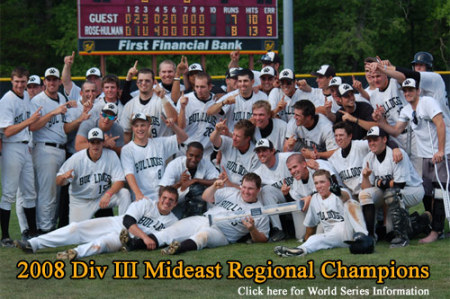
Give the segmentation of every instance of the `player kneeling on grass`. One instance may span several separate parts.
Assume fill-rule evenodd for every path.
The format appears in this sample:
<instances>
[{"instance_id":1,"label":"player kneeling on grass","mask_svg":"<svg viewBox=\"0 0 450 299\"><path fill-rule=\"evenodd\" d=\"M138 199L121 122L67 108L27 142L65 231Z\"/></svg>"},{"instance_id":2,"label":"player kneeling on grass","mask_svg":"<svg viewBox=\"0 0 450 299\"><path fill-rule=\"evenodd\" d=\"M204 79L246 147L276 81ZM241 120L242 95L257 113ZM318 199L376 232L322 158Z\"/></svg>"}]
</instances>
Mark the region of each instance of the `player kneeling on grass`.
<instances>
[{"instance_id":1,"label":"player kneeling on grass","mask_svg":"<svg viewBox=\"0 0 450 299\"><path fill-rule=\"evenodd\" d=\"M258 200L258 196L261 186L261 180L259 176L253 173L246 173L243 178L240 190L232 187L224 187L225 181L221 179L217 180L209 187L204 191L202 199L215 205L202 216L194 216L182 219L169 228L154 233L141 239L130 238L125 230L121 234L121 242L127 250L142 249L154 250L165 245L171 245L161 250L162 254L175 254L193 250L198 250L208 247L214 247L223 246L236 242L242 237L249 233L254 242L267 242L269 230L269 220L267 216L263 216L255 218L250 216L241 218L237 217L232 217L227 219L219 220L222 216L236 215L234 211L239 211L243 213L250 213L251 209L260 208L263 206ZM216 220L214 224L210 226L208 215L211 215Z\"/></svg>"},{"instance_id":2,"label":"player kneeling on grass","mask_svg":"<svg viewBox=\"0 0 450 299\"><path fill-rule=\"evenodd\" d=\"M356 233L361 233L367 236L367 230L359 203L351 198L348 191L344 190L340 190L339 186L331 184L331 177L329 172L320 168L313 175L314 183L317 193L312 196L307 214L304 221L306 228L305 243L295 248L289 248L285 246L276 246L273 251L278 255L283 257L296 256L302 256L320 250L349 246L344 242L353 238ZM324 230L324 234L315 234L318 223L322 224Z\"/></svg>"},{"instance_id":3,"label":"player kneeling on grass","mask_svg":"<svg viewBox=\"0 0 450 299\"><path fill-rule=\"evenodd\" d=\"M104 132L99 128L93 128L88 133L88 149L81 150L70 157L61 167L56 178L56 184L61 186L70 183L69 192L70 197L69 212L69 223L82 221L89 219L100 209L111 208L118 205L120 215L124 214L131 202L129 190L123 188L125 177L117 154L112 150L104 148Z\"/></svg>"},{"instance_id":4,"label":"player kneeling on grass","mask_svg":"<svg viewBox=\"0 0 450 299\"><path fill-rule=\"evenodd\" d=\"M171 211L176 206L178 199L178 194L175 188L169 186L161 188L158 202L146 198L132 203L124 216L105 217L87 220L79 222L73 222L69 225L27 241L15 241L16 246L27 252L31 253L43 248L54 247L76 244L83 244L78 247L57 253L57 259L62 259L71 260L75 258L80 258L102 253L119 251L121 246L119 235L124 226L129 228L130 232L137 237L143 237L150 233L154 233L163 229L175 223L177 219Z\"/></svg>"}]
</instances>

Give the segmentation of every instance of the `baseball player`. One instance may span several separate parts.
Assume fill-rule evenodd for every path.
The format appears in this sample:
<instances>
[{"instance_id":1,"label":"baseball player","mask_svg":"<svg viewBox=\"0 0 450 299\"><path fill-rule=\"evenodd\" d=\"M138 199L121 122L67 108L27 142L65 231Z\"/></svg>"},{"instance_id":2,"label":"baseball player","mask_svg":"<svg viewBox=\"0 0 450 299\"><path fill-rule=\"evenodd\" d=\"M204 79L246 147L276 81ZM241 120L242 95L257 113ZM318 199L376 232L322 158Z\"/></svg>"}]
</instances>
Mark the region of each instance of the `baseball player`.
<instances>
[{"instance_id":1,"label":"baseball player","mask_svg":"<svg viewBox=\"0 0 450 299\"><path fill-rule=\"evenodd\" d=\"M44 90L44 87L40 77L36 75L31 75L28 80L26 89L29 95L30 100L35 96Z\"/></svg>"},{"instance_id":2,"label":"baseball player","mask_svg":"<svg viewBox=\"0 0 450 299\"><path fill-rule=\"evenodd\" d=\"M352 239L355 233L361 233L367 236L367 230L363 218L361 208L358 202L352 199L348 192L339 188L331 188L331 176L328 171L320 169L314 173L313 178L317 192L312 195L307 214L304 221L306 228L305 242L301 245L295 248L290 248L283 246L276 246L273 251L278 255L283 257L298 256L303 256L319 250L349 246L344 241ZM316 228L318 224L322 225L324 230L324 234L315 234Z\"/></svg>"},{"instance_id":3,"label":"baseball player","mask_svg":"<svg viewBox=\"0 0 450 299\"><path fill-rule=\"evenodd\" d=\"M308 159L318 159L316 158L326 159L330 157L337 148L334 139L331 122L322 114L316 114L314 104L308 100L300 100L294 104L294 119L288 122L286 133L286 139L283 151L293 151L300 143L302 154Z\"/></svg>"},{"instance_id":4,"label":"baseball player","mask_svg":"<svg viewBox=\"0 0 450 299\"><path fill-rule=\"evenodd\" d=\"M67 134L77 127L76 122L68 123L65 114L68 108L77 106L76 101L72 101L66 102L66 99L58 90L61 83L59 70L53 67L46 69L44 81L45 90L33 98L31 102L31 110L36 112L39 108L42 115L39 120L31 125L30 129L33 133L33 141L34 145L33 154L33 162L36 181L37 201L37 224L39 229L44 233L56 228L56 210L59 199L59 189L54 181L58 170L65 160L66 156L65 149L65 145L67 141Z\"/></svg>"},{"instance_id":5,"label":"baseball player","mask_svg":"<svg viewBox=\"0 0 450 299\"><path fill-rule=\"evenodd\" d=\"M168 137L149 138L150 118L142 113L137 113L133 116L131 124L134 136L134 140L122 147L121 160L127 182L134 194L135 199L139 200L145 197L153 200L157 199L159 183L164 174L165 166L165 161L179 150L179 144L183 142L187 139L187 134L174 123L173 119L166 119L166 125L174 131L176 135Z\"/></svg>"},{"instance_id":6,"label":"baseball player","mask_svg":"<svg viewBox=\"0 0 450 299\"><path fill-rule=\"evenodd\" d=\"M274 84L276 77L276 72L274 68L270 66L266 66L265 68L264 66L260 72L260 82L261 80L260 90L266 94L268 96L269 96L271 91L275 88Z\"/></svg>"},{"instance_id":7,"label":"baseball player","mask_svg":"<svg viewBox=\"0 0 450 299\"><path fill-rule=\"evenodd\" d=\"M267 242L269 230L269 222L267 216L254 218L250 216L242 219L235 219L218 222L211 226L209 224L208 217L200 216L193 216L180 220L168 228L150 235L143 240L132 240L126 237L122 237L122 244L124 244L132 249L141 249L145 248L151 250L171 244L170 246L162 250L162 254L176 254L192 250L200 250L206 247L210 248L227 245L236 242L242 237L250 232L253 242ZM240 190L233 188L224 188L224 180L216 180L213 185L207 188L202 196L202 199L215 205L203 215L226 215L234 211L250 212L251 209L263 206L258 200L258 196L261 186L261 180L255 173L247 173L243 178Z\"/></svg>"},{"instance_id":8,"label":"baseball player","mask_svg":"<svg viewBox=\"0 0 450 299\"><path fill-rule=\"evenodd\" d=\"M36 110L33 114L30 114L30 102L28 94L25 90L28 78L28 71L23 68L19 67L12 70L11 77L12 90L8 91L0 100L0 129L2 132L2 152L1 167L3 175L1 176L2 184L2 195L0 203L0 223L2 232L1 241L1 247L12 247L12 241L9 235L9 222L11 210L11 205L15 200L19 187L23 198L23 208L29 229L29 234L36 234L36 200L35 183L32 160L28 145L31 139L29 126L39 120L41 116L41 109Z\"/></svg>"},{"instance_id":9,"label":"baseball player","mask_svg":"<svg viewBox=\"0 0 450 299\"><path fill-rule=\"evenodd\" d=\"M171 212L176 205L178 196L176 189L169 187L165 187L161 189L161 193L157 202L152 201L147 199L139 201L133 202L128 208L125 215L119 216L90 219L79 222L73 222L69 225L51 232L29 240L30 241L16 241L16 246L29 253L45 248L49 248L77 244L82 244L75 248L57 253L56 259L71 260L108 252L116 252L121 249L121 245L119 237L121 230L128 226L135 235L154 233L170 226L178 220Z\"/></svg>"},{"instance_id":10,"label":"baseball player","mask_svg":"<svg viewBox=\"0 0 450 299\"><path fill-rule=\"evenodd\" d=\"M360 180L362 189L359 195L359 200L364 209L364 214L370 235L375 236L374 228L375 218L375 208L381 206L386 202L388 206L387 231L394 231L395 237L391 242L391 248L402 247L409 245L408 231L409 227L409 216L406 209L420 203L424 195L424 189L422 185L422 180L414 168L407 154L401 149L403 158L398 164L393 161L392 149L386 145L388 137L388 133L376 126L368 130L367 137L371 151L364 159Z\"/></svg>"},{"instance_id":11,"label":"baseball player","mask_svg":"<svg viewBox=\"0 0 450 299\"><path fill-rule=\"evenodd\" d=\"M177 113L171 101L162 88L158 86L153 87L155 81L153 71L147 68L143 68L139 71L135 68L131 68L128 73L127 77L137 74L137 84L139 93L125 105L119 122L125 133L125 143L128 143L131 139L131 125L130 125L132 117L135 113L143 113L151 118L151 125L152 123L151 134L152 138L171 135L172 133L163 120L161 115L175 119L177 118Z\"/></svg>"},{"instance_id":12,"label":"baseball player","mask_svg":"<svg viewBox=\"0 0 450 299\"><path fill-rule=\"evenodd\" d=\"M171 161L166 168L163 176L159 184L161 186L172 186L178 189L180 197L178 206L175 208L174 213L180 219L190 216L203 214L207 208L206 202L201 199L201 195L206 188L213 184L215 180L219 177L219 173L209 159L204 159L204 151L201 143L194 141L187 145L186 155L181 156Z\"/></svg>"},{"instance_id":13,"label":"baseball player","mask_svg":"<svg viewBox=\"0 0 450 299\"><path fill-rule=\"evenodd\" d=\"M74 62L75 57L75 53L73 50L72 55L64 57L64 66L61 74L61 78L64 89L64 92L67 97L72 100L80 100L81 96L80 95L81 88L76 85L71 79L71 69ZM93 68L88 69L86 73L86 80L95 84L96 86L94 99L100 96L102 92L102 75L100 70L96 67L91 67Z\"/></svg>"},{"instance_id":14,"label":"baseball player","mask_svg":"<svg viewBox=\"0 0 450 299\"><path fill-rule=\"evenodd\" d=\"M252 105L259 100L267 100L267 95L262 92L254 93L253 89L254 75L252 71L248 69L241 69L238 74L237 84L239 93L225 98L225 96L208 109L208 115L214 115L220 113L223 115L227 115L228 123L228 128L233 128L237 121L244 119L250 119L252 115Z\"/></svg>"},{"instance_id":15,"label":"baseball player","mask_svg":"<svg viewBox=\"0 0 450 299\"><path fill-rule=\"evenodd\" d=\"M56 177L56 184L61 186L70 183L69 193L70 197L69 210L69 223L77 222L92 218L97 210L111 207L118 206L120 215L124 214L131 201L129 191L123 187L125 180L118 156L111 150L103 148L104 134L102 130L98 128L94 128L89 131L88 138L89 144L89 148L78 152L69 158L61 167Z\"/></svg>"},{"instance_id":16,"label":"baseball player","mask_svg":"<svg viewBox=\"0 0 450 299\"><path fill-rule=\"evenodd\" d=\"M254 140L260 140L261 138L265 138L271 141L277 151L282 151L286 134L286 122L280 119L276 118L272 118L272 113L270 103L266 101L260 100L253 104L252 111L252 116L251 121L253 121L255 125L255 129Z\"/></svg>"},{"instance_id":17,"label":"baseball player","mask_svg":"<svg viewBox=\"0 0 450 299\"><path fill-rule=\"evenodd\" d=\"M172 60L163 60L159 65L159 76L161 79L160 87L163 88L168 98L172 100L172 103L176 103L185 89L184 85L181 82L180 76L182 75L180 72L180 68L178 68Z\"/></svg>"},{"instance_id":18,"label":"baseball player","mask_svg":"<svg viewBox=\"0 0 450 299\"><path fill-rule=\"evenodd\" d=\"M285 69L280 72L279 76L280 84L281 84L279 88L275 88L271 91L269 95L268 100L270 102L273 113L277 115L286 122L289 122L294 116L294 109L293 107L296 102L300 100L305 99L313 100L312 93L303 91L295 87L295 77L293 71L289 69ZM324 104L321 101L320 105Z\"/></svg>"},{"instance_id":19,"label":"baseball player","mask_svg":"<svg viewBox=\"0 0 450 299\"><path fill-rule=\"evenodd\" d=\"M100 128L103 132L105 136L104 147L115 151L117 155L120 155L122 148L124 144L124 135L123 130L119 124L116 121L118 113L118 107L113 103L108 103L103 106L99 118L90 118L82 123L79 128L76 136L75 143L75 149L78 151L88 148L88 133L91 129L96 127Z\"/></svg>"},{"instance_id":20,"label":"baseball player","mask_svg":"<svg viewBox=\"0 0 450 299\"><path fill-rule=\"evenodd\" d=\"M117 105L118 109L118 118L120 121L121 114L125 106L120 102L119 95L120 84L119 79L115 74L109 74L102 78L101 89L103 92L103 96L99 96L95 102L93 107L91 111L91 118L98 118L104 106L108 103L113 103Z\"/></svg>"},{"instance_id":21,"label":"baseball player","mask_svg":"<svg viewBox=\"0 0 450 299\"><path fill-rule=\"evenodd\" d=\"M177 103L178 117L178 125L185 130L189 137L185 144L195 141L200 142L204 148L204 153L206 157L210 157L213 151L213 147L209 138L214 129L219 117L218 115L207 115L207 109L216 103L213 98L214 94L211 92L212 84L210 75L204 72L200 72L195 76L194 83L194 91L181 97Z\"/></svg>"},{"instance_id":22,"label":"baseball player","mask_svg":"<svg viewBox=\"0 0 450 299\"><path fill-rule=\"evenodd\" d=\"M444 230L445 216L444 204L442 199L433 198L433 184L437 187L439 179L445 186L447 179L447 175L446 164L449 165L450 143L450 138L449 121L444 116L437 101L433 98L426 96L420 96L421 91L418 87L418 83L413 78L407 78L402 84L403 91L408 103L402 110L400 114L399 120L394 127L389 125L386 120L379 115L377 115L380 127L384 129L389 133L395 136L402 132L409 122L416 135L418 156L423 158L422 171L422 178L424 182L425 193L424 202L425 210L432 213L432 231L428 237L420 240L420 243L429 243L437 240ZM437 167L439 178L438 180L435 175L434 167Z\"/></svg>"}]
</instances>

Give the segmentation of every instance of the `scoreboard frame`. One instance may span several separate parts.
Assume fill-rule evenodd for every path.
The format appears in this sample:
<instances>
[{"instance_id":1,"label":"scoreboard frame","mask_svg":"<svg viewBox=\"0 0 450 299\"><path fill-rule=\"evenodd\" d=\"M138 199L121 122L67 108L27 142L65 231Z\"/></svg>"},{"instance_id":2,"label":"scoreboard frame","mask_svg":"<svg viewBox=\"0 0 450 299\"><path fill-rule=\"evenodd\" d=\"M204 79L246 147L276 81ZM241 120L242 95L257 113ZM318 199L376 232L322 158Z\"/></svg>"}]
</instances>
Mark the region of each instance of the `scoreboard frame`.
<instances>
[{"instance_id":1,"label":"scoreboard frame","mask_svg":"<svg viewBox=\"0 0 450 299\"><path fill-rule=\"evenodd\" d=\"M77 0L78 38L78 49L80 55L133 55L178 54L226 54L239 49L242 54L263 54L269 51L277 51L278 41L278 21L277 0L155 0ZM166 36L156 35L163 29ZM216 35L210 35L214 27ZM201 36L199 29L204 30ZM267 23L260 23L261 19ZM181 32L185 36L179 36Z\"/></svg>"}]
</instances>

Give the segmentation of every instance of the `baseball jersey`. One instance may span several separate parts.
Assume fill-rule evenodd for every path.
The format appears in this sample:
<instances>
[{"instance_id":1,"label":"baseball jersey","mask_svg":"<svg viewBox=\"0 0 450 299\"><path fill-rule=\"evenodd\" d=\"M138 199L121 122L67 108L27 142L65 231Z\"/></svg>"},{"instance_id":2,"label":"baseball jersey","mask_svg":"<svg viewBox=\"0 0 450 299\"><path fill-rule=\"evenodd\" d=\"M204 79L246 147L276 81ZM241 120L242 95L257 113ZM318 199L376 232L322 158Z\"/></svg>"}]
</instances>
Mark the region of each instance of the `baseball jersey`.
<instances>
[{"instance_id":1,"label":"baseball jersey","mask_svg":"<svg viewBox=\"0 0 450 299\"><path fill-rule=\"evenodd\" d=\"M265 164L261 163L259 167L253 171L261 177L262 183L264 185L270 185L280 190L282 186L285 179L288 186L292 185L293 181L294 180L287 167L286 162L289 156L295 153L289 152L284 152L275 154L276 160L275 165L271 168L267 167Z\"/></svg>"},{"instance_id":2,"label":"baseball jersey","mask_svg":"<svg viewBox=\"0 0 450 299\"><path fill-rule=\"evenodd\" d=\"M104 148L100 159L95 162L90 159L88 155L88 149L81 150L73 155L62 165L57 174L57 176L61 175L73 169L73 178L68 180L71 183L69 189L69 194L78 199L89 199L94 200L101 197L111 186L113 182L120 181L125 181L124 174L118 157L114 151Z\"/></svg>"},{"instance_id":3,"label":"baseball jersey","mask_svg":"<svg viewBox=\"0 0 450 299\"><path fill-rule=\"evenodd\" d=\"M373 186L378 179L394 180L394 182L401 183L406 183L406 186L418 186L422 184L422 180L414 168L408 156L405 151L399 148L403 156L402 162L394 163L393 158L392 149L387 146L386 149L386 154L384 159L381 163L377 158L377 157L373 152L369 152L364 159L363 163L363 167L366 167L367 163L369 163L369 168L373 171L369 178L370 182ZM361 184L363 177L361 172L360 181Z\"/></svg>"},{"instance_id":4,"label":"baseball jersey","mask_svg":"<svg viewBox=\"0 0 450 299\"><path fill-rule=\"evenodd\" d=\"M121 161L125 176L133 174L142 193L147 197L155 201L158 199L159 182L163 176L165 168L165 161L179 150L176 135L168 137L161 137L148 139L148 143L145 147L137 145L132 141L127 144L122 148L121 155Z\"/></svg>"},{"instance_id":5,"label":"baseball jersey","mask_svg":"<svg viewBox=\"0 0 450 299\"><path fill-rule=\"evenodd\" d=\"M77 135L84 136L87 140L88 136L88 132L93 128L99 127L99 123L100 119L90 118L82 122L78 130ZM115 122L114 122L110 130L102 133L115 137L118 136L120 137L116 140L116 146L121 147L124 145L124 134L123 130L120 125Z\"/></svg>"},{"instance_id":6,"label":"baseball jersey","mask_svg":"<svg viewBox=\"0 0 450 299\"><path fill-rule=\"evenodd\" d=\"M133 202L128 208L125 214L130 216L136 219L138 227L147 235L163 229L168 227L179 220L171 211L168 215L163 215L159 213L157 206L157 201L155 201L144 198L144 199L137 201Z\"/></svg>"},{"instance_id":7,"label":"baseball jersey","mask_svg":"<svg viewBox=\"0 0 450 299\"><path fill-rule=\"evenodd\" d=\"M314 103L315 107L323 106L325 103L325 97L327 100L332 102L331 112L336 113L341 107L342 106L338 105L334 98L330 95L326 96L323 94L323 90L320 88L312 88L310 101Z\"/></svg>"},{"instance_id":8,"label":"baseball jersey","mask_svg":"<svg viewBox=\"0 0 450 299\"><path fill-rule=\"evenodd\" d=\"M170 91L165 85L163 85L161 81L159 84L159 86L163 88L166 93L166 98L167 96L170 100L171 104L174 104L172 100L171 94L172 90L173 84L168 87L170 87ZM180 92L183 92L185 90L185 86L184 85L180 83Z\"/></svg>"},{"instance_id":9,"label":"baseball jersey","mask_svg":"<svg viewBox=\"0 0 450 299\"><path fill-rule=\"evenodd\" d=\"M439 106L443 113L444 117L447 120L446 125L450 127L450 113L445 84L443 79L441 75L437 73L431 72L419 72L420 76L420 85L419 85L421 92L421 96L428 96L434 98L438 102Z\"/></svg>"},{"instance_id":10,"label":"baseball jersey","mask_svg":"<svg viewBox=\"0 0 450 299\"><path fill-rule=\"evenodd\" d=\"M200 142L204 148L204 152L208 157L212 150L212 144L209 137L211 133L215 130L215 126L218 120L219 115L207 115L207 110L216 102L212 99L214 95L211 93L209 99L205 101L199 100L194 92L190 93L185 95L188 99L188 103L185 108L186 124L185 131L189 137L184 143L186 145L194 141ZM177 103L177 112L179 113L181 109L180 100Z\"/></svg>"},{"instance_id":11,"label":"baseball jersey","mask_svg":"<svg viewBox=\"0 0 450 299\"><path fill-rule=\"evenodd\" d=\"M338 148L335 142L334 134L332 130L332 123L323 115L317 113L315 117L319 119L311 130L303 126L297 126L295 119L291 119L288 124L285 137L289 138L294 135L297 139L297 143L300 143L302 148L307 148L313 151L313 146L314 144L318 152L323 152L333 150Z\"/></svg>"},{"instance_id":12,"label":"baseball jersey","mask_svg":"<svg viewBox=\"0 0 450 299\"><path fill-rule=\"evenodd\" d=\"M342 154L342 148L340 148L334 152L334 153L328 160L333 166L336 170L340 178L345 186L354 194L358 194L361 190L360 181L360 177L363 167L363 161L366 156L369 152L368 142L365 140L353 140L351 143L351 148L349 154L344 158Z\"/></svg>"},{"instance_id":13,"label":"baseball jersey","mask_svg":"<svg viewBox=\"0 0 450 299\"><path fill-rule=\"evenodd\" d=\"M267 100L267 96L264 92L260 92L256 93L252 92L252 94L249 98L245 99L239 93L236 97L235 103L230 105L225 105L222 109L228 117L227 122L229 130L233 130L235 123L242 119L250 119L252 116L252 111L253 111L252 107L254 103L260 100Z\"/></svg>"},{"instance_id":14,"label":"baseball jersey","mask_svg":"<svg viewBox=\"0 0 450 299\"><path fill-rule=\"evenodd\" d=\"M317 191L314 184L313 175L315 171L314 169L308 167L309 177L305 180L294 180L289 193L293 199L300 199L307 196L311 195L312 192ZM337 175L336 171L333 167L328 161L320 159L315 160L319 165L319 169L324 169L328 171L337 178L339 185L342 185L342 183Z\"/></svg>"},{"instance_id":15,"label":"baseball jersey","mask_svg":"<svg viewBox=\"0 0 450 299\"><path fill-rule=\"evenodd\" d=\"M284 121L280 119L274 118L272 118L268 121L270 121L272 126L272 130L269 135L265 136L263 136L262 137L260 128L256 127L255 130L254 136L254 140L260 140L261 138L265 138L269 140L273 143L274 147L277 151L282 151L285 139L286 133L287 123Z\"/></svg>"},{"instance_id":16,"label":"baseball jersey","mask_svg":"<svg viewBox=\"0 0 450 299\"><path fill-rule=\"evenodd\" d=\"M243 200L240 193L240 190L232 187L226 187L216 191L214 195L215 205L207 211L204 215L219 215L223 216L230 215L235 215L235 212L240 211L243 213L250 213L251 209L264 207L259 201L252 203L248 203ZM215 225L220 229L230 243L234 243L242 237L249 233L248 229L243 225L241 218L237 218L229 220L217 222ZM254 217L256 228L267 237L269 232L269 220L267 216Z\"/></svg>"},{"instance_id":17,"label":"baseball jersey","mask_svg":"<svg viewBox=\"0 0 450 299\"><path fill-rule=\"evenodd\" d=\"M339 223L344 221L344 205L341 199L335 195L336 194L331 193L328 198L324 199L320 196L321 195L317 193L312 196L309 207L307 213L305 217L304 224L307 227L316 227L319 223L322 224L325 233L330 232L333 228L335 224Z\"/></svg>"},{"instance_id":18,"label":"baseball jersey","mask_svg":"<svg viewBox=\"0 0 450 299\"><path fill-rule=\"evenodd\" d=\"M44 142L61 144L65 144L67 140L67 136L64 130L64 123L66 123L66 119L65 114L59 114L55 116L52 116L50 120L45 124L45 126L38 130L33 132L33 142L37 143L40 142ZM38 108L42 106L41 113L42 116L46 115L60 106L66 103L66 100L64 96L58 92L58 100L52 99L43 91L35 96L31 102L31 113L34 113Z\"/></svg>"},{"instance_id":19,"label":"baseball jersey","mask_svg":"<svg viewBox=\"0 0 450 299\"><path fill-rule=\"evenodd\" d=\"M400 114L399 121L404 122L410 122L410 125L414 132L416 139L417 153L419 157L428 158L432 158L434 154L438 149L438 140L436 127L432 120L437 114L442 113L438 102L433 97L424 96L419 99L415 112L418 123L416 125L413 121L413 111L412 106L408 103L402 110ZM450 154L450 130L449 126L450 120L444 117L444 122L446 123L445 138L445 153ZM432 150L430 139L432 139L434 152ZM428 128L428 123L430 126L430 132Z\"/></svg>"},{"instance_id":20,"label":"baseball jersey","mask_svg":"<svg viewBox=\"0 0 450 299\"><path fill-rule=\"evenodd\" d=\"M273 88L270 93L268 97L268 101L269 101L271 105L271 109L274 110L283 97L284 95L284 100L286 103L285 109L278 113L279 118L287 122L294 117L294 109L293 107L296 102L305 99L312 101L313 97L312 93L308 93L298 89L295 90L294 94L290 97L284 94L281 88Z\"/></svg>"},{"instance_id":21,"label":"baseball jersey","mask_svg":"<svg viewBox=\"0 0 450 299\"><path fill-rule=\"evenodd\" d=\"M407 102L404 96L399 83L392 77L389 81L387 88L383 91L377 90L373 91L370 97L370 101L373 109L377 109L377 105L383 107L385 111L384 115L387 121L390 125L395 126L396 122L398 121L401 109L406 106Z\"/></svg>"},{"instance_id":22,"label":"baseball jersey","mask_svg":"<svg viewBox=\"0 0 450 299\"><path fill-rule=\"evenodd\" d=\"M158 137L172 135L173 133L171 129L167 127L164 121L161 116L163 113L167 118L167 114L160 99L154 92L152 96L149 101L142 101L138 95L132 99L124 106L119 123L125 132L131 132L131 120L132 116L136 113L143 113L151 118L151 133L153 138ZM172 103L166 95L166 99L173 105Z\"/></svg>"},{"instance_id":23,"label":"baseball jersey","mask_svg":"<svg viewBox=\"0 0 450 299\"><path fill-rule=\"evenodd\" d=\"M222 152L221 166L225 168L230 182L240 185L242 177L247 173L252 171L258 167L260 163L258 158L254 150L254 144L250 141L250 147L245 153L241 153L237 148L233 147L231 138L227 136L221 136L222 142L220 148L219 148Z\"/></svg>"},{"instance_id":24,"label":"baseball jersey","mask_svg":"<svg viewBox=\"0 0 450 299\"><path fill-rule=\"evenodd\" d=\"M183 172L187 170L186 163L186 156L180 156L169 163L166 168L163 176L158 185L165 186L170 186L180 181L181 175ZM195 174L193 178L205 179L209 180L218 178L219 173L212 163L206 159L202 159L198 165Z\"/></svg>"},{"instance_id":25,"label":"baseball jersey","mask_svg":"<svg viewBox=\"0 0 450 299\"><path fill-rule=\"evenodd\" d=\"M90 112L88 113L92 116L90 116L90 119L98 119L100 116L104 107L108 102L106 101L104 97L98 97L95 101L93 106ZM118 101L114 102L118 108L118 112L117 117L119 121L124 107L120 100L116 100Z\"/></svg>"},{"instance_id":26,"label":"baseball jersey","mask_svg":"<svg viewBox=\"0 0 450 299\"><path fill-rule=\"evenodd\" d=\"M27 92L24 92L24 96L20 97L11 90L10 89L0 100L0 129L4 129L12 125L18 124L24 121L30 117L30 100ZM30 132L28 126L16 134L9 137L3 136L1 137L3 142L17 142L30 141L31 137Z\"/></svg>"}]
</instances>

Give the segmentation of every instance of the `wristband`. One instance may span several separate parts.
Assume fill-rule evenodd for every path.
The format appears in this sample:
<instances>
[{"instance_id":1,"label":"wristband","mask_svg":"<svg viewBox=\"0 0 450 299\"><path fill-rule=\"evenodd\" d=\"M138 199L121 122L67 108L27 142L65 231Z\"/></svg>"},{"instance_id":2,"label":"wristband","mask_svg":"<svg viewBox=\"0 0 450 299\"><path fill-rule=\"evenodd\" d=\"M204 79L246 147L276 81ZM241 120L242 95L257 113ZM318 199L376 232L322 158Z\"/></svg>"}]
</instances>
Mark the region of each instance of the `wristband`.
<instances>
[{"instance_id":1,"label":"wristband","mask_svg":"<svg viewBox=\"0 0 450 299\"><path fill-rule=\"evenodd\" d=\"M357 117L355 123L358 124L359 119Z\"/></svg>"},{"instance_id":2,"label":"wristband","mask_svg":"<svg viewBox=\"0 0 450 299\"><path fill-rule=\"evenodd\" d=\"M105 194L109 195L110 199L113 195L111 192L107 191L106 190Z\"/></svg>"},{"instance_id":3,"label":"wristband","mask_svg":"<svg viewBox=\"0 0 450 299\"><path fill-rule=\"evenodd\" d=\"M178 78L175 78L172 80L176 81L180 81L182 79Z\"/></svg>"},{"instance_id":4,"label":"wristband","mask_svg":"<svg viewBox=\"0 0 450 299\"><path fill-rule=\"evenodd\" d=\"M384 65L384 69L386 72L387 69L387 65Z\"/></svg>"}]
</instances>

